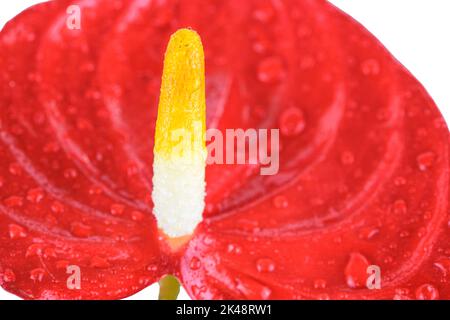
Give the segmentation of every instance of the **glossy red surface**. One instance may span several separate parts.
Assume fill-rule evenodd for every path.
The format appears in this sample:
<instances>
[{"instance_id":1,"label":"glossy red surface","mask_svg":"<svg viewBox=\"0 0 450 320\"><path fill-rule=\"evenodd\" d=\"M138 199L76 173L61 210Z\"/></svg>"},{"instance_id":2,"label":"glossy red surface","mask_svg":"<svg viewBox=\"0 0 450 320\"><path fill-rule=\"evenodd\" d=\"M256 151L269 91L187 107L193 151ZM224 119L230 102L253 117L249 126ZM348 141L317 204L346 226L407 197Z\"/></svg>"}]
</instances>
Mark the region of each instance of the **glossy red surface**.
<instances>
[{"instance_id":1,"label":"glossy red surface","mask_svg":"<svg viewBox=\"0 0 450 320\"><path fill-rule=\"evenodd\" d=\"M0 41L0 284L7 290L26 299L71 298L94 299L125 298L158 280L163 274L176 274L193 299L450 299L449 132L441 114L420 84L360 25L323 0L251 0L207 1L195 0L75 1L82 9L82 30L69 30L66 26L68 0L34 6L11 21L1 32ZM280 174L261 177L257 166L210 165L207 169L207 210L191 241L175 253L158 234L152 211L151 190L153 137L164 51L171 32L189 25L201 34L206 53L208 124L209 128L281 128ZM368 265L379 265L382 273L382 290L368 290L365 286ZM66 285L68 264L82 267L82 290L68 290Z\"/></svg>"}]
</instances>

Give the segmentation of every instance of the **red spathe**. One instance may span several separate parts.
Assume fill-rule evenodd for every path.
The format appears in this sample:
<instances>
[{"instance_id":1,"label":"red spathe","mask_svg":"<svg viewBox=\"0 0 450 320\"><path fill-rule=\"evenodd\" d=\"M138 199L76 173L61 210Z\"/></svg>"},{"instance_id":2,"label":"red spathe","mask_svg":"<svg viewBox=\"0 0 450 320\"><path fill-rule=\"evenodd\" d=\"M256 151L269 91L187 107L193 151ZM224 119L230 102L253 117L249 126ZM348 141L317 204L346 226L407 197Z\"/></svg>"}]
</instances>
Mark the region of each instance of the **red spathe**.
<instances>
[{"instance_id":1,"label":"red spathe","mask_svg":"<svg viewBox=\"0 0 450 320\"><path fill-rule=\"evenodd\" d=\"M26 299L67 298L98 299L123 298L141 290L167 273L177 275L193 299L234 299L450 299L449 134L443 118L422 86L361 26L325 1L289 0L203 1L199 0L135 1L84 1L57 1L37 6L22 13L0 32L0 284L7 290ZM189 25L201 34L206 53L208 128L281 128L280 174L260 177L258 167L212 165L207 168L207 210L191 241L174 253L160 236L152 213L151 192L153 138L164 51L171 32ZM81 30L68 30L66 7L78 3L82 14ZM382 275L381 290L366 289L367 266L379 265ZM81 290L68 290L66 269L70 264L81 267Z\"/></svg>"}]
</instances>

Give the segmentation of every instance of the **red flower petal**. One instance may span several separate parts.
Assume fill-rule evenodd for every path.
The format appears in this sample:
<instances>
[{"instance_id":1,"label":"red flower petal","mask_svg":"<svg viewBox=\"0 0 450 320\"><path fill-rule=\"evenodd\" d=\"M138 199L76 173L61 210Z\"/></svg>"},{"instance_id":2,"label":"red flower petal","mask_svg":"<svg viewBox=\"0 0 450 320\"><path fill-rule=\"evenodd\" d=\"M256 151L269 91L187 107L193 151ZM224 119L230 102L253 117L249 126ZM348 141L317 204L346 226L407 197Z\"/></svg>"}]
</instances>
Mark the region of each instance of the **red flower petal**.
<instances>
[{"instance_id":1,"label":"red flower petal","mask_svg":"<svg viewBox=\"0 0 450 320\"><path fill-rule=\"evenodd\" d=\"M2 105L0 133L1 177L0 202L0 274L4 278L0 283L5 289L27 299L66 298L98 299L127 297L150 284L169 271L157 239L157 229L149 207L140 200L148 191L145 176L128 177L126 163L133 163L129 155L120 147L119 131L110 126L104 127L107 120L102 120L100 107L95 106L95 95L87 95L96 86L90 83L79 66L87 57L82 48L93 50L97 41L104 36L102 26L122 13L122 8L112 6L110 1L99 1L96 6L85 10L99 13L90 18L88 14L82 19L87 29L91 22L93 30L88 36L81 33L71 34L65 28L67 0L37 6L23 13L5 27L1 34ZM72 264L81 269L81 290L70 290L67 286L67 268ZM87 133L89 121L98 124L97 133ZM140 280L143 276L150 280L144 285ZM95 188L100 188L101 192L90 193ZM91 134L99 139L88 139ZM101 53L90 51L92 55Z\"/></svg>"},{"instance_id":2,"label":"red flower petal","mask_svg":"<svg viewBox=\"0 0 450 320\"><path fill-rule=\"evenodd\" d=\"M192 298L301 299L388 298L437 299L450 297L448 260L450 256L448 196L449 192L449 135L444 120L423 88L365 29L324 1L301 0L265 1L260 0L209 2L194 0L165 1L163 5L150 1L122 2L102 1L79 1L83 17L81 30L66 29L66 0L34 7L17 17L2 30L0 38L1 65L0 174L0 285L23 298L121 298L138 291L168 272L179 276ZM258 165L212 165L207 168L208 191L206 217L185 249L173 254L159 237L152 213L151 192L153 134L164 49L172 31L190 25L202 35L206 51L208 122L209 128L281 128L280 174L260 177ZM368 263L381 267L382 290L364 289L364 267ZM67 267L73 265L81 267L81 290L67 289Z\"/></svg>"}]
</instances>

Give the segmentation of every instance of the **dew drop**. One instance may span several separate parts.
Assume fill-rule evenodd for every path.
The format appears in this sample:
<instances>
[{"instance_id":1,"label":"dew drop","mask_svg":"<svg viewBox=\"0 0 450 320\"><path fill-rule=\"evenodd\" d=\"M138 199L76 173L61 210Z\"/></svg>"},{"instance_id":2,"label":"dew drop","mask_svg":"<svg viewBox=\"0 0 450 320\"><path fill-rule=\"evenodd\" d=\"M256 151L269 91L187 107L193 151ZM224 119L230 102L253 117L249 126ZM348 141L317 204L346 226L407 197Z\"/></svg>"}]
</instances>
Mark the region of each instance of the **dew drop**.
<instances>
[{"instance_id":1,"label":"dew drop","mask_svg":"<svg viewBox=\"0 0 450 320\"><path fill-rule=\"evenodd\" d=\"M407 181L404 177L398 177L396 179L395 177L394 183L396 187L397 185L397 187L406 185Z\"/></svg>"},{"instance_id":2,"label":"dew drop","mask_svg":"<svg viewBox=\"0 0 450 320\"><path fill-rule=\"evenodd\" d=\"M271 43L268 39L263 36L259 36L258 38L254 40L253 46L252 46L254 51L259 54L263 54L266 52L270 49Z\"/></svg>"},{"instance_id":3,"label":"dew drop","mask_svg":"<svg viewBox=\"0 0 450 320\"><path fill-rule=\"evenodd\" d=\"M207 237L206 235L203 239L203 242L204 244L209 246L210 245L214 243L214 238L211 238L213 237L207 235Z\"/></svg>"},{"instance_id":4,"label":"dew drop","mask_svg":"<svg viewBox=\"0 0 450 320\"><path fill-rule=\"evenodd\" d=\"M146 269L146 270L150 272L154 272L158 271L158 266L155 264L151 264L147 266Z\"/></svg>"},{"instance_id":5,"label":"dew drop","mask_svg":"<svg viewBox=\"0 0 450 320\"><path fill-rule=\"evenodd\" d=\"M145 216L142 212L138 211L133 211L131 214L131 216L132 220L137 221L141 221L143 220Z\"/></svg>"},{"instance_id":6,"label":"dew drop","mask_svg":"<svg viewBox=\"0 0 450 320\"><path fill-rule=\"evenodd\" d=\"M9 197L4 200L4 204L8 207L10 208L21 207L23 206L23 198L19 196L13 196Z\"/></svg>"},{"instance_id":7,"label":"dew drop","mask_svg":"<svg viewBox=\"0 0 450 320\"><path fill-rule=\"evenodd\" d=\"M395 296L394 294L393 300L411 300L410 293L409 289L401 288L397 288L395 291Z\"/></svg>"},{"instance_id":8,"label":"dew drop","mask_svg":"<svg viewBox=\"0 0 450 320\"><path fill-rule=\"evenodd\" d=\"M367 269L370 264L366 257L359 253L352 253L348 262L345 269L345 276L348 287L353 288L361 288L366 285L367 275Z\"/></svg>"},{"instance_id":9,"label":"dew drop","mask_svg":"<svg viewBox=\"0 0 450 320\"><path fill-rule=\"evenodd\" d=\"M16 276L14 272L10 269L5 269L3 273L1 274L0 279L2 279L4 283L11 283L16 281ZM0 281L1 284L3 282L1 281Z\"/></svg>"},{"instance_id":10,"label":"dew drop","mask_svg":"<svg viewBox=\"0 0 450 320\"><path fill-rule=\"evenodd\" d=\"M409 237L410 233L406 230L404 230L399 233L400 238L405 238Z\"/></svg>"},{"instance_id":11,"label":"dew drop","mask_svg":"<svg viewBox=\"0 0 450 320\"><path fill-rule=\"evenodd\" d=\"M393 205L393 213L396 215L404 215L406 214L408 210L407 205L405 201L401 199L397 200L396 200Z\"/></svg>"},{"instance_id":12,"label":"dew drop","mask_svg":"<svg viewBox=\"0 0 450 320\"><path fill-rule=\"evenodd\" d=\"M49 248L45 248L43 253L43 257L46 258L55 258L56 256L56 250L53 248L47 247Z\"/></svg>"},{"instance_id":13,"label":"dew drop","mask_svg":"<svg viewBox=\"0 0 450 320\"><path fill-rule=\"evenodd\" d=\"M264 5L259 6L255 11L254 9L253 17L258 21L262 23L267 23L271 21L274 17L275 16L275 12L272 6L268 4Z\"/></svg>"},{"instance_id":14,"label":"dew drop","mask_svg":"<svg viewBox=\"0 0 450 320\"><path fill-rule=\"evenodd\" d=\"M80 238L84 238L89 237L92 233L92 229L91 227L79 222L75 222L71 224L71 233L75 236Z\"/></svg>"},{"instance_id":15,"label":"dew drop","mask_svg":"<svg viewBox=\"0 0 450 320\"><path fill-rule=\"evenodd\" d=\"M228 244L227 248L227 252L229 253L236 254L238 255L242 253L242 249L239 245L233 244Z\"/></svg>"},{"instance_id":16,"label":"dew drop","mask_svg":"<svg viewBox=\"0 0 450 320\"><path fill-rule=\"evenodd\" d=\"M442 274L444 278L450 276L450 258L442 257L441 257L434 263L434 267L438 269Z\"/></svg>"},{"instance_id":17,"label":"dew drop","mask_svg":"<svg viewBox=\"0 0 450 320\"><path fill-rule=\"evenodd\" d=\"M344 165L348 166L353 164L355 160L355 158L352 152L348 151L346 151L341 154L341 163Z\"/></svg>"},{"instance_id":18,"label":"dew drop","mask_svg":"<svg viewBox=\"0 0 450 320\"><path fill-rule=\"evenodd\" d=\"M249 300L265 300L269 299L272 292L271 289L254 280L247 278L243 279L236 279L237 284L236 288Z\"/></svg>"},{"instance_id":19,"label":"dew drop","mask_svg":"<svg viewBox=\"0 0 450 320\"><path fill-rule=\"evenodd\" d=\"M98 186L91 186L88 191L90 195L101 195L103 192L102 188Z\"/></svg>"},{"instance_id":20,"label":"dew drop","mask_svg":"<svg viewBox=\"0 0 450 320\"><path fill-rule=\"evenodd\" d=\"M361 70L364 75L369 76L374 76L379 74L380 72L380 65L378 61L374 59L368 59L361 63Z\"/></svg>"},{"instance_id":21,"label":"dew drop","mask_svg":"<svg viewBox=\"0 0 450 320\"><path fill-rule=\"evenodd\" d=\"M9 165L9 171L12 175L16 176L20 176L22 173L22 169L20 165L16 163L13 163Z\"/></svg>"},{"instance_id":22,"label":"dew drop","mask_svg":"<svg viewBox=\"0 0 450 320\"><path fill-rule=\"evenodd\" d=\"M316 279L314 282L314 288L317 289L325 289L327 285L327 282L325 280L321 279Z\"/></svg>"},{"instance_id":23,"label":"dew drop","mask_svg":"<svg viewBox=\"0 0 450 320\"><path fill-rule=\"evenodd\" d=\"M193 257L191 260L189 265L191 270L195 270L193 271L200 269L201 265L201 261L196 257Z\"/></svg>"},{"instance_id":24,"label":"dew drop","mask_svg":"<svg viewBox=\"0 0 450 320\"><path fill-rule=\"evenodd\" d=\"M42 282L44 278L45 274L45 270L41 268L35 268L37 269L33 269L30 273L30 279L34 281L35 282Z\"/></svg>"},{"instance_id":25,"label":"dew drop","mask_svg":"<svg viewBox=\"0 0 450 320\"><path fill-rule=\"evenodd\" d=\"M141 276L138 281L140 285L145 286L147 286L153 283L154 281L154 277L146 276Z\"/></svg>"},{"instance_id":26,"label":"dew drop","mask_svg":"<svg viewBox=\"0 0 450 320\"><path fill-rule=\"evenodd\" d=\"M192 287L191 285L191 290L194 296L197 297L197 298L207 290L205 286L201 286L193 285Z\"/></svg>"},{"instance_id":27,"label":"dew drop","mask_svg":"<svg viewBox=\"0 0 450 320\"><path fill-rule=\"evenodd\" d=\"M417 289L415 293L418 300L435 300L439 299L439 292L437 288L430 284L424 284L418 288Z\"/></svg>"},{"instance_id":28,"label":"dew drop","mask_svg":"<svg viewBox=\"0 0 450 320\"><path fill-rule=\"evenodd\" d=\"M265 59L259 64L258 69L258 78L261 82L266 83L274 83L278 82L284 78L285 74L285 70L283 62L279 57L270 57Z\"/></svg>"},{"instance_id":29,"label":"dew drop","mask_svg":"<svg viewBox=\"0 0 450 320\"><path fill-rule=\"evenodd\" d=\"M275 207L276 208L280 209L287 208L289 205L289 203L286 197L282 195L278 195L280 196L276 196L273 200L273 204Z\"/></svg>"},{"instance_id":30,"label":"dew drop","mask_svg":"<svg viewBox=\"0 0 450 320\"><path fill-rule=\"evenodd\" d=\"M256 267L258 271L259 272L263 273L272 272L275 270L275 264L272 259L266 258L260 258L262 259L258 259L256 263Z\"/></svg>"},{"instance_id":31,"label":"dew drop","mask_svg":"<svg viewBox=\"0 0 450 320\"><path fill-rule=\"evenodd\" d=\"M25 256L27 257L40 256L42 255L43 251L43 246L40 244L32 244L27 248Z\"/></svg>"},{"instance_id":32,"label":"dew drop","mask_svg":"<svg viewBox=\"0 0 450 320\"><path fill-rule=\"evenodd\" d=\"M27 193L27 200L33 203L37 204L41 202L43 200L44 196L44 191L40 188L33 188L35 189L30 189Z\"/></svg>"},{"instance_id":33,"label":"dew drop","mask_svg":"<svg viewBox=\"0 0 450 320\"><path fill-rule=\"evenodd\" d=\"M283 136L290 137L296 136L303 132L306 126L304 114L299 108L294 107L290 107L283 111L280 117L279 122L280 131Z\"/></svg>"},{"instance_id":34,"label":"dew drop","mask_svg":"<svg viewBox=\"0 0 450 320\"><path fill-rule=\"evenodd\" d=\"M18 239L27 237L27 233L23 227L16 224L10 224L9 227L9 233L10 239Z\"/></svg>"},{"instance_id":35,"label":"dew drop","mask_svg":"<svg viewBox=\"0 0 450 320\"><path fill-rule=\"evenodd\" d=\"M67 179L72 179L76 178L78 174L76 170L76 169L71 168L64 170L64 177Z\"/></svg>"},{"instance_id":36,"label":"dew drop","mask_svg":"<svg viewBox=\"0 0 450 320\"><path fill-rule=\"evenodd\" d=\"M380 233L380 229L379 229L375 227L364 227L366 228L362 228L359 233L358 236L360 239L369 240L373 239L374 237Z\"/></svg>"},{"instance_id":37,"label":"dew drop","mask_svg":"<svg viewBox=\"0 0 450 320\"><path fill-rule=\"evenodd\" d=\"M426 171L432 167L435 161L436 157L436 155L432 152L424 152L417 157L417 162L418 166L421 171Z\"/></svg>"},{"instance_id":38,"label":"dew drop","mask_svg":"<svg viewBox=\"0 0 450 320\"><path fill-rule=\"evenodd\" d=\"M125 209L125 206L121 204L113 204L110 209L111 214L115 216L118 216L123 214Z\"/></svg>"},{"instance_id":39,"label":"dew drop","mask_svg":"<svg viewBox=\"0 0 450 320\"><path fill-rule=\"evenodd\" d=\"M53 213L59 214L64 212L65 210L65 208L63 204L57 201L54 201L51 206L51 209Z\"/></svg>"}]
</instances>

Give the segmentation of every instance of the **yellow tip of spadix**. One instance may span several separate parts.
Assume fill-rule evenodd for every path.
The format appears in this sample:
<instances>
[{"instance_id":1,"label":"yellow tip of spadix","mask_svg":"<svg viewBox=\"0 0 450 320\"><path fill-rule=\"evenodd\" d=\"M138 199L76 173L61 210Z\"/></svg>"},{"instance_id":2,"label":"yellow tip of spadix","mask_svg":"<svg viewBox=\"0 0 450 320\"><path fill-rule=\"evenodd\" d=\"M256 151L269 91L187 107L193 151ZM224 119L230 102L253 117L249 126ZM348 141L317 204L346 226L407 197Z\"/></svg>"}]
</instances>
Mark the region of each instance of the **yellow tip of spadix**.
<instances>
[{"instance_id":1,"label":"yellow tip of spadix","mask_svg":"<svg viewBox=\"0 0 450 320\"><path fill-rule=\"evenodd\" d=\"M165 56L155 136L154 159L153 193L154 211L158 224L162 231L172 238L190 235L201 220L204 207L205 187L206 148L205 143L206 120L205 85L205 71L203 47L200 37L195 31L188 29L180 29L171 36Z\"/></svg>"}]
</instances>

